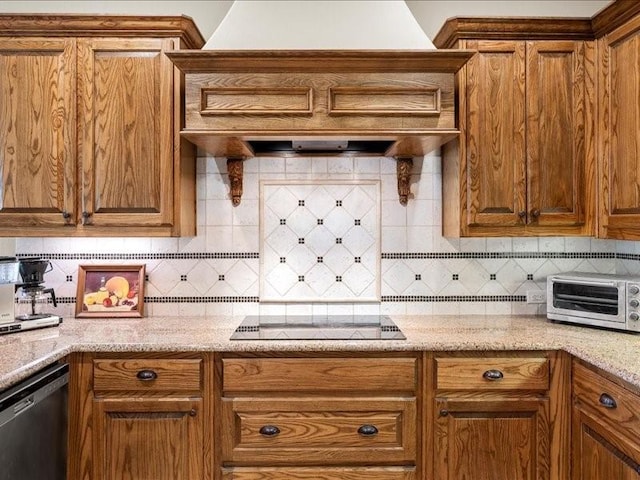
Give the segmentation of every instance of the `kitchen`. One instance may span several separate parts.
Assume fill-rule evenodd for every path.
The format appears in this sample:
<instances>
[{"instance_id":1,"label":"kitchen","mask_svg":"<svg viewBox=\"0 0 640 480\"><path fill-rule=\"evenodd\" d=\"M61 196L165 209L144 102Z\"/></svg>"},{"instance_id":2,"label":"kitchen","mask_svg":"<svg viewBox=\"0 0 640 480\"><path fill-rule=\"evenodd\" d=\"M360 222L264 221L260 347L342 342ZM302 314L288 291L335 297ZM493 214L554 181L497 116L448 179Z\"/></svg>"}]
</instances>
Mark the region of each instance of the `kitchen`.
<instances>
[{"instance_id":1,"label":"kitchen","mask_svg":"<svg viewBox=\"0 0 640 480\"><path fill-rule=\"evenodd\" d=\"M19 255L37 255L51 259L54 269L46 277L47 286L53 286L60 300L59 313L69 319L74 313L78 265L95 263L146 264L148 278L146 295L148 320L157 318L162 325L144 323L144 329L186 329L179 345L207 344L201 337L217 342L201 329L212 316L279 315L391 315L427 315L416 328L429 330L439 321L454 324L458 316L476 314L525 316L512 322L529 332L550 350L567 344L528 325L527 315L545 314L545 303L526 303L527 292L542 292L548 275L570 270L604 273L638 273L638 242L596 239L592 236L568 236L455 238L442 236L443 174L439 155L432 152L423 158L414 158L410 185L411 195L405 208L398 200L396 159L384 157L278 157L251 158L243 161L243 190L240 204L234 208L229 197L230 182L225 159L204 154L198 158L196 171L197 191L197 235L174 238L66 238L20 237L15 248ZM303 191L298 185L310 180L331 181L337 196L347 198L355 181L367 196L363 182L379 182L378 199L380 220L370 228L380 230L379 244L359 255L371 273L369 278L361 272L345 283L354 288L367 278L380 279L379 289L373 288L366 303L345 298L344 290L336 290L336 296L315 292L305 301L288 302L278 297L282 279L262 278L260 262L266 259L259 252L268 252L261 240L261 188L284 188L295 195ZM110 335L127 332L144 344L150 339L125 323L71 320L68 327L82 336L81 330L102 334L105 343ZM597 2L567 2L589 6L590 12L572 11L569 15L589 17L604 5ZM472 340L457 336L462 343L475 340L487 350L493 349L480 341L485 333L477 331L486 319L478 321ZM621 349L633 347L634 337L623 336L619 341ZM439 343L427 343L435 351L454 344L441 338ZM446 13L434 28L431 37L450 14L469 15L469 11ZM506 346L497 349L514 349L520 340L510 339ZM638 371L625 362L623 370L635 377ZM295 223L292 211L277 219ZM83 352L94 343L96 337L86 337ZM169 317L190 317L189 325ZM569 336L580 336L583 331L567 330ZM270 302L259 302L267 291L270 295ZM219 327L229 337L228 323ZM360 219L350 211L348 222ZM608 338L614 334L604 333L599 338ZM400 325L403 332L413 327ZM277 209L277 202L265 207ZM549 325L542 320L542 331ZM43 330L39 335L54 335ZM24 372L24 365L14 367Z\"/></svg>"}]
</instances>

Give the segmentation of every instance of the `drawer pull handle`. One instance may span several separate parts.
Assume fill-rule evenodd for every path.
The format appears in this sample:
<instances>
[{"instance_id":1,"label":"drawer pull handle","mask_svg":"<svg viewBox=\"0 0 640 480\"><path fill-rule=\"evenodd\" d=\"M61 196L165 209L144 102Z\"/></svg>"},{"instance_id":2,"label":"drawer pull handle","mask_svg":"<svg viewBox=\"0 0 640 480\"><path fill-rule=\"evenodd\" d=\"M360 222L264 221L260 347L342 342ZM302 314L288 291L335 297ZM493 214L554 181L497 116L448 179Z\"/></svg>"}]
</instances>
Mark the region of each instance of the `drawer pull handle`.
<instances>
[{"instance_id":1,"label":"drawer pull handle","mask_svg":"<svg viewBox=\"0 0 640 480\"><path fill-rule=\"evenodd\" d=\"M156 372L152 370L142 370L138 372L136 376L139 380L144 381L151 381L157 379L158 376Z\"/></svg>"},{"instance_id":2,"label":"drawer pull handle","mask_svg":"<svg viewBox=\"0 0 640 480\"><path fill-rule=\"evenodd\" d=\"M492 369L488 370L483 373L483 378L487 380L493 381L502 379L504 375L503 374L500 370L496 370Z\"/></svg>"},{"instance_id":3,"label":"drawer pull handle","mask_svg":"<svg viewBox=\"0 0 640 480\"><path fill-rule=\"evenodd\" d=\"M359 435L366 436L374 436L378 434L378 430L376 426L372 425L365 424L360 427L357 431Z\"/></svg>"},{"instance_id":4,"label":"drawer pull handle","mask_svg":"<svg viewBox=\"0 0 640 480\"><path fill-rule=\"evenodd\" d=\"M606 393L602 393L599 398L599 403L606 408L612 409L617 408L617 404L614 398L609 395Z\"/></svg>"},{"instance_id":5,"label":"drawer pull handle","mask_svg":"<svg viewBox=\"0 0 640 480\"><path fill-rule=\"evenodd\" d=\"M269 437L273 437L279 434L280 433L280 429L276 426L272 425L265 425L260 428L259 433L264 436Z\"/></svg>"}]
</instances>

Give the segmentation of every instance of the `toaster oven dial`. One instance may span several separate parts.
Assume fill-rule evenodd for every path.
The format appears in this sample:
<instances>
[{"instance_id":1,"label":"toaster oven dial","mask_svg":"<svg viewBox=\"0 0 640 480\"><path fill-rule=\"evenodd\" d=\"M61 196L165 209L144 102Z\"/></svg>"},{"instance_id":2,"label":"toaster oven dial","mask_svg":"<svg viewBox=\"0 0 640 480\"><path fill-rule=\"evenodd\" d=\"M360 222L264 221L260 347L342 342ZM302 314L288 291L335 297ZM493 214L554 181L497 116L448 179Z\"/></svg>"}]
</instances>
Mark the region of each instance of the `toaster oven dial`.
<instances>
[{"instance_id":1,"label":"toaster oven dial","mask_svg":"<svg viewBox=\"0 0 640 480\"><path fill-rule=\"evenodd\" d=\"M629 305L633 308L637 308L640 304L640 300L639 302L637 299L633 299L629 301Z\"/></svg>"},{"instance_id":2,"label":"toaster oven dial","mask_svg":"<svg viewBox=\"0 0 640 480\"><path fill-rule=\"evenodd\" d=\"M636 285L632 285L630 286L629 287L629 293L633 295L638 295L636 294L640 293L640 287Z\"/></svg>"},{"instance_id":3,"label":"toaster oven dial","mask_svg":"<svg viewBox=\"0 0 640 480\"><path fill-rule=\"evenodd\" d=\"M633 321L638 321L640 319L640 315L638 313L634 312L633 312L629 314L629 319Z\"/></svg>"}]
</instances>

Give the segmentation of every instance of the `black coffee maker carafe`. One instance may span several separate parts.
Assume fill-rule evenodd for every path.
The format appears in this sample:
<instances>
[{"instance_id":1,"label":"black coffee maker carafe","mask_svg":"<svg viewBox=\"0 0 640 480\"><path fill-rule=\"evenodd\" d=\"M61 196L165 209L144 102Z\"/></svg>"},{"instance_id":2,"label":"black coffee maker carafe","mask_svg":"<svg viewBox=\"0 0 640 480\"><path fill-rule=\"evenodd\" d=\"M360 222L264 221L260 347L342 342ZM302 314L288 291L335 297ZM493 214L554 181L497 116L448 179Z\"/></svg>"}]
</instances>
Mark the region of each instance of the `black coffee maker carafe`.
<instances>
[{"instance_id":1,"label":"black coffee maker carafe","mask_svg":"<svg viewBox=\"0 0 640 480\"><path fill-rule=\"evenodd\" d=\"M53 288L45 288L44 283L44 274L52 270L50 261L37 257L19 258L19 273L23 283L16 285L18 292L18 307L20 311L15 317L20 320L31 320L45 318L51 315L46 311L50 296L54 307L58 306Z\"/></svg>"}]
</instances>

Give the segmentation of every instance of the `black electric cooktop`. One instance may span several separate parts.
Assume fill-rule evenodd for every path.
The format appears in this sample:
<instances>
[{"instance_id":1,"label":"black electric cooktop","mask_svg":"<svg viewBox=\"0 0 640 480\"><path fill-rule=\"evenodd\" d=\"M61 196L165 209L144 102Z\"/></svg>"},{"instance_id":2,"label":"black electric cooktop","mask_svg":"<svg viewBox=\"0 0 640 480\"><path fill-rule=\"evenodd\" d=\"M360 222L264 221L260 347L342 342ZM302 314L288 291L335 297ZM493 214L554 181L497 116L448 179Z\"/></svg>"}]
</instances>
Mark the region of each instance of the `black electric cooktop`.
<instances>
[{"instance_id":1,"label":"black electric cooktop","mask_svg":"<svg viewBox=\"0 0 640 480\"><path fill-rule=\"evenodd\" d=\"M376 315L327 315L323 316L247 316L231 335L231 340L406 340L405 336L388 316Z\"/></svg>"}]
</instances>

